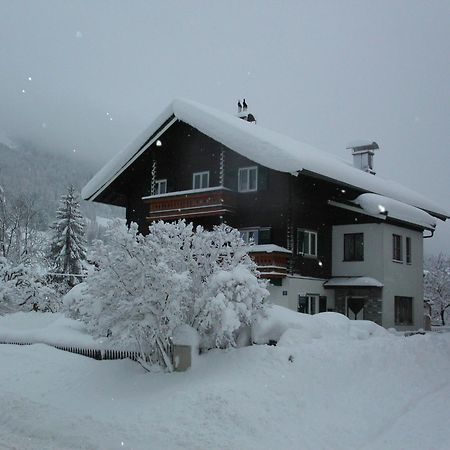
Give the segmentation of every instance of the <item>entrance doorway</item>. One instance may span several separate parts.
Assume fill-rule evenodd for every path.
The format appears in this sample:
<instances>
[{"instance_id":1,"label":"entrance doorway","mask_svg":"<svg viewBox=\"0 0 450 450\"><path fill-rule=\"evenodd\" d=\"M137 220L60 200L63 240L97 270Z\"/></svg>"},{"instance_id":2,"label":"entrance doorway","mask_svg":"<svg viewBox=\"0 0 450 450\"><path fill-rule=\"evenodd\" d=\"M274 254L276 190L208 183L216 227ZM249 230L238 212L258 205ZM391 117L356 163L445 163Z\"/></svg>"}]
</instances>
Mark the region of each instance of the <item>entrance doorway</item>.
<instances>
[{"instance_id":1,"label":"entrance doorway","mask_svg":"<svg viewBox=\"0 0 450 450\"><path fill-rule=\"evenodd\" d=\"M366 301L366 297L362 297L348 296L346 299L346 314L349 319L354 320L364 320L364 306Z\"/></svg>"}]
</instances>

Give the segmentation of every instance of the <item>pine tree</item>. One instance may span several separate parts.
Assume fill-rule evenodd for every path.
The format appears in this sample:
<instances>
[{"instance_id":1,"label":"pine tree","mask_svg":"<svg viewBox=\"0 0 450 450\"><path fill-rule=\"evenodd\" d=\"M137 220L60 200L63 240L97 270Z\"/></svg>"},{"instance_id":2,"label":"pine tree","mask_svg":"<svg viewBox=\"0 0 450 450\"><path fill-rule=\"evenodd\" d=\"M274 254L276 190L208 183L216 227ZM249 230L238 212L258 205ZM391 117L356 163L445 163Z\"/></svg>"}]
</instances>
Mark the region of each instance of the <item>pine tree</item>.
<instances>
[{"instance_id":1,"label":"pine tree","mask_svg":"<svg viewBox=\"0 0 450 450\"><path fill-rule=\"evenodd\" d=\"M68 277L68 281L70 285L76 284L77 275L82 273L82 263L86 258L86 246L84 234L85 228L84 218L80 212L80 208L79 201L73 186L69 186L66 195L61 196L60 205L56 213L56 221L49 227L53 230L50 248L50 258L53 264L53 269L56 273L76 275Z\"/></svg>"}]
</instances>

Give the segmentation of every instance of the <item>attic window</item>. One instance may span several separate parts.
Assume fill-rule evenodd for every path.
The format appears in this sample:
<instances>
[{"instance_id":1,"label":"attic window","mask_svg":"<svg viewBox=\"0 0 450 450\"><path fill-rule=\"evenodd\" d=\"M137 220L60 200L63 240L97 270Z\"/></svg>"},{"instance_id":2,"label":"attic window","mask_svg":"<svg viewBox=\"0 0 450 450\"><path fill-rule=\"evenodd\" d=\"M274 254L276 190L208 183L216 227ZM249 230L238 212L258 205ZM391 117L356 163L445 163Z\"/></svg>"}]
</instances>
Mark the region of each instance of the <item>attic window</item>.
<instances>
[{"instance_id":1,"label":"attic window","mask_svg":"<svg viewBox=\"0 0 450 450\"><path fill-rule=\"evenodd\" d=\"M206 171L202 172L198 172L193 174L193 189L201 189L208 188L209 186L209 171Z\"/></svg>"},{"instance_id":2,"label":"attic window","mask_svg":"<svg viewBox=\"0 0 450 450\"><path fill-rule=\"evenodd\" d=\"M167 179L161 179L159 180L155 180L155 191L154 195L158 195L167 193Z\"/></svg>"}]
</instances>

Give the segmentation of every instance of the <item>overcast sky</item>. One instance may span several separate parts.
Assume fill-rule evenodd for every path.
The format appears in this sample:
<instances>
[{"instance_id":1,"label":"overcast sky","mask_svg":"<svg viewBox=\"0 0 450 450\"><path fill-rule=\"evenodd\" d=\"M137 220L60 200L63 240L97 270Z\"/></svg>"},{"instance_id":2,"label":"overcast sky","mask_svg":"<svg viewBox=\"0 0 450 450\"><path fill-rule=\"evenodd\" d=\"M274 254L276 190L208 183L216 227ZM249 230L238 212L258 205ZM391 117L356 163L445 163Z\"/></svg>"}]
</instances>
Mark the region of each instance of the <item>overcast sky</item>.
<instances>
[{"instance_id":1,"label":"overcast sky","mask_svg":"<svg viewBox=\"0 0 450 450\"><path fill-rule=\"evenodd\" d=\"M125 146L175 97L185 97L234 113L237 99L245 96L260 125L273 129L349 160L348 142L359 138L376 140L381 148L375 159L377 173L419 191L450 211L450 6L449 0L266 1L128 1L0 0L0 135L25 139L44 149L91 159L94 171ZM435 239L426 240L426 252L450 251L450 223L440 224Z\"/></svg>"}]
</instances>

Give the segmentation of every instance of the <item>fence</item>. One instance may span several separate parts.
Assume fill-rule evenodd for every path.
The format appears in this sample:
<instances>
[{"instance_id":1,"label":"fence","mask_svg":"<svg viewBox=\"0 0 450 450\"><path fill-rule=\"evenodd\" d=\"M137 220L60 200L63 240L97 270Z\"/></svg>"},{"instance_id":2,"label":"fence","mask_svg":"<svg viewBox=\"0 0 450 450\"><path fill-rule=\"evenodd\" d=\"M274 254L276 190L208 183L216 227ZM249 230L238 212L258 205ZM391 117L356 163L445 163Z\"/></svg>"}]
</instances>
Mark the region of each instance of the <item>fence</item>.
<instances>
[{"instance_id":1,"label":"fence","mask_svg":"<svg viewBox=\"0 0 450 450\"><path fill-rule=\"evenodd\" d=\"M107 360L130 359L136 361L142 357L141 352L131 351L127 351L107 349L96 349L67 346L57 345L45 343L42 342L43 344L51 346L60 350L66 351L72 353L79 354L91 358L98 360ZM1 341L0 344L13 345L32 345L38 343L26 342L5 342Z\"/></svg>"}]
</instances>

